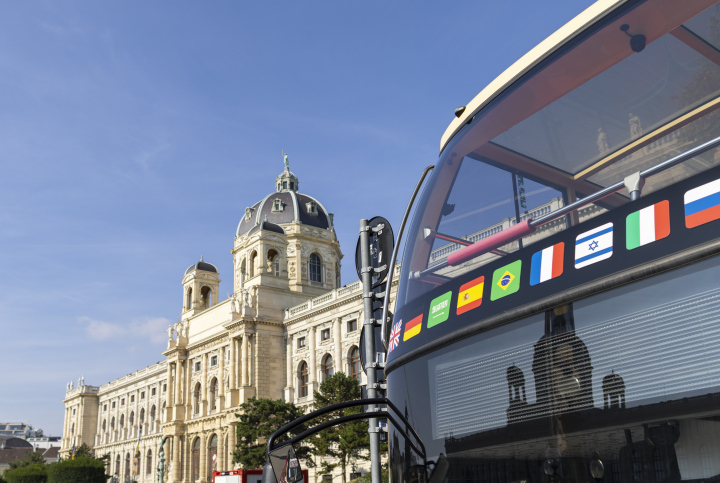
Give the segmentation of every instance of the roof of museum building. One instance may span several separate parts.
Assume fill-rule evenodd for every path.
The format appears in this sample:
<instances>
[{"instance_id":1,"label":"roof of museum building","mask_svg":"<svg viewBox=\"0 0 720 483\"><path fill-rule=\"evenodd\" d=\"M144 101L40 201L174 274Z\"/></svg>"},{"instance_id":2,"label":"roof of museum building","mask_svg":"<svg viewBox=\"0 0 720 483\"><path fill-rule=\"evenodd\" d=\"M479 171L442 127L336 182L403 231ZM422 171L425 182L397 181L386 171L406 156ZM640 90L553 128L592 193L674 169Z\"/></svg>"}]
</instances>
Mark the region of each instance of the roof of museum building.
<instances>
[{"instance_id":1,"label":"roof of museum building","mask_svg":"<svg viewBox=\"0 0 720 483\"><path fill-rule=\"evenodd\" d=\"M192 265L186 270L185 275L189 273L194 270L201 270L216 273L218 273L218 269L213 265L204 261L201 255L201 260L198 262Z\"/></svg>"},{"instance_id":2,"label":"roof of museum building","mask_svg":"<svg viewBox=\"0 0 720 483\"><path fill-rule=\"evenodd\" d=\"M276 191L271 193L255 204L245 209L245 213L238 226L235 236L242 236L252 234L262 229L283 233L282 225L293 223L298 223L318 228L333 230L332 217L318 200L309 195L298 193L299 183L298 179L289 169L289 163L285 154L285 169L276 179Z\"/></svg>"}]
</instances>

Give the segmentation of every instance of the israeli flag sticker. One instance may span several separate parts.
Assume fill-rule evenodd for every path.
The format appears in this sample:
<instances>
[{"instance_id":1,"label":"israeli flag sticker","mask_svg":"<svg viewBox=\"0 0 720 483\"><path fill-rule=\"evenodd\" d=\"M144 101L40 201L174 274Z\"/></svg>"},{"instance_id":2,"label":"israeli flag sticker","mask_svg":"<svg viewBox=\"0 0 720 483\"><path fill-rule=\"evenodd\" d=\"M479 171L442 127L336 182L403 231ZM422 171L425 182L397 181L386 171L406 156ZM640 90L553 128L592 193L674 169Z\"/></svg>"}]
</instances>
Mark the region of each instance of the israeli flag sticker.
<instances>
[{"instance_id":1,"label":"israeli flag sticker","mask_svg":"<svg viewBox=\"0 0 720 483\"><path fill-rule=\"evenodd\" d=\"M592 230L583 233L577 236L575 248L575 268L581 268L607 259L611 257L613 252L613 223L608 223Z\"/></svg>"}]
</instances>

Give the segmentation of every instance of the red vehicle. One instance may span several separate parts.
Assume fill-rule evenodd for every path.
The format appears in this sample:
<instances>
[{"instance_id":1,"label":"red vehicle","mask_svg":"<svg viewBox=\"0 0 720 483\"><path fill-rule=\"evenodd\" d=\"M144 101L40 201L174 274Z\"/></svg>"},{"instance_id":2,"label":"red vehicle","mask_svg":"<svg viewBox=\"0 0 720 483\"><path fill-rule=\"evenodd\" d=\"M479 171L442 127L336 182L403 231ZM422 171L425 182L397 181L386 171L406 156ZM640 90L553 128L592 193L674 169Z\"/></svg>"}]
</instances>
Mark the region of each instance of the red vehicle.
<instances>
[{"instance_id":1,"label":"red vehicle","mask_svg":"<svg viewBox=\"0 0 720 483\"><path fill-rule=\"evenodd\" d=\"M227 471L213 471L213 483L261 483L262 479L262 470L231 470ZM303 478L303 482L308 482L308 475L307 470L302 470Z\"/></svg>"}]
</instances>

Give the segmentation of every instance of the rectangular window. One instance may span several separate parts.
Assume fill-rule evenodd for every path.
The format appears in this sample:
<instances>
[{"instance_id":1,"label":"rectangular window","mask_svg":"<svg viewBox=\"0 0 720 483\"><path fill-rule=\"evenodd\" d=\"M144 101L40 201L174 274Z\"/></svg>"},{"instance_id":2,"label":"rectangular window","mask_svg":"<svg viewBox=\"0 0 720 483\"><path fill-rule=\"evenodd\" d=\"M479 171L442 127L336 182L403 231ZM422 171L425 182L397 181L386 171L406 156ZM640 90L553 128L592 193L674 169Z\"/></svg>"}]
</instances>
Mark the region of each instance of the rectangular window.
<instances>
[{"instance_id":1,"label":"rectangular window","mask_svg":"<svg viewBox=\"0 0 720 483\"><path fill-rule=\"evenodd\" d=\"M152 388L151 389L151 396L155 396L156 394L156 388L154 387Z\"/></svg>"},{"instance_id":2,"label":"rectangular window","mask_svg":"<svg viewBox=\"0 0 720 483\"><path fill-rule=\"evenodd\" d=\"M325 341L330 339L330 330L329 328L327 329L323 329L321 332L321 340Z\"/></svg>"},{"instance_id":3,"label":"rectangular window","mask_svg":"<svg viewBox=\"0 0 720 483\"><path fill-rule=\"evenodd\" d=\"M107 410L107 404L104 404L103 407L103 411L106 412Z\"/></svg>"},{"instance_id":4,"label":"rectangular window","mask_svg":"<svg viewBox=\"0 0 720 483\"><path fill-rule=\"evenodd\" d=\"M167 384L163 384L162 388L162 392L165 393L167 390Z\"/></svg>"},{"instance_id":5,"label":"rectangular window","mask_svg":"<svg viewBox=\"0 0 720 483\"><path fill-rule=\"evenodd\" d=\"M141 400L145 399L145 393L144 391L140 393L140 398Z\"/></svg>"},{"instance_id":6,"label":"rectangular window","mask_svg":"<svg viewBox=\"0 0 720 483\"><path fill-rule=\"evenodd\" d=\"M348 333L353 332L357 330L357 320L351 320L347 322L347 331Z\"/></svg>"},{"instance_id":7,"label":"rectangular window","mask_svg":"<svg viewBox=\"0 0 720 483\"><path fill-rule=\"evenodd\" d=\"M73 416L76 414L76 408L73 408L72 412Z\"/></svg>"},{"instance_id":8,"label":"rectangular window","mask_svg":"<svg viewBox=\"0 0 720 483\"><path fill-rule=\"evenodd\" d=\"M217 366L218 362L218 357L216 356L211 356L210 360L210 364L212 366L210 367Z\"/></svg>"},{"instance_id":9,"label":"rectangular window","mask_svg":"<svg viewBox=\"0 0 720 483\"><path fill-rule=\"evenodd\" d=\"M305 337L299 337L297 341L297 345L298 349L304 348L306 344L305 339Z\"/></svg>"},{"instance_id":10,"label":"rectangular window","mask_svg":"<svg viewBox=\"0 0 720 483\"><path fill-rule=\"evenodd\" d=\"M125 399L123 399L125 398L121 399L121 401L120 405L123 406L125 405Z\"/></svg>"},{"instance_id":11,"label":"rectangular window","mask_svg":"<svg viewBox=\"0 0 720 483\"><path fill-rule=\"evenodd\" d=\"M201 362L197 361L199 362L195 362L194 367L194 372L199 372L201 369Z\"/></svg>"},{"instance_id":12,"label":"rectangular window","mask_svg":"<svg viewBox=\"0 0 720 483\"><path fill-rule=\"evenodd\" d=\"M114 408L115 410L116 404L116 403L117 402L113 401L111 406L113 410Z\"/></svg>"},{"instance_id":13,"label":"rectangular window","mask_svg":"<svg viewBox=\"0 0 720 483\"><path fill-rule=\"evenodd\" d=\"M133 395L131 395L130 400L131 404L132 403L135 401L135 396Z\"/></svg>"}]
</instances>

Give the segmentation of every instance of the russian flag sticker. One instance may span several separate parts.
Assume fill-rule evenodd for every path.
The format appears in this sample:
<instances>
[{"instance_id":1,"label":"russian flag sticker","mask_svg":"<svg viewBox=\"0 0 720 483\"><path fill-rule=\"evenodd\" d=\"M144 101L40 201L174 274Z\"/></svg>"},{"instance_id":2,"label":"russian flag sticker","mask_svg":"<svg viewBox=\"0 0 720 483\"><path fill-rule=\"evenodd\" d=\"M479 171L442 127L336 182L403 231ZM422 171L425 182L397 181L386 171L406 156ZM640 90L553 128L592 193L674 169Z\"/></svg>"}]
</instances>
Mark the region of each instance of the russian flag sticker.
<instances>
[{"instance_id":1,"label":"russian flag sticker","mask_svg":"<svg viewBox=\"0 0 720 483\"><path fill-rule=\"evenodd\" d=\"M562 242L535 253L532 257L530 275L530 285L533 286L560 276L563 272L564 243Z\"/></svg>"},{"instance_id":2,"label":"russian flag sticker","mask_svg":"<svg viewBox=\"0 0 720 483\"><path fill-rule=\"evenodd\" d=\"M686 228L693 228L715 220L720 219L720 179L719 179L690 190L684 194L685 218Z\"/></svg>"}]
</instances>

